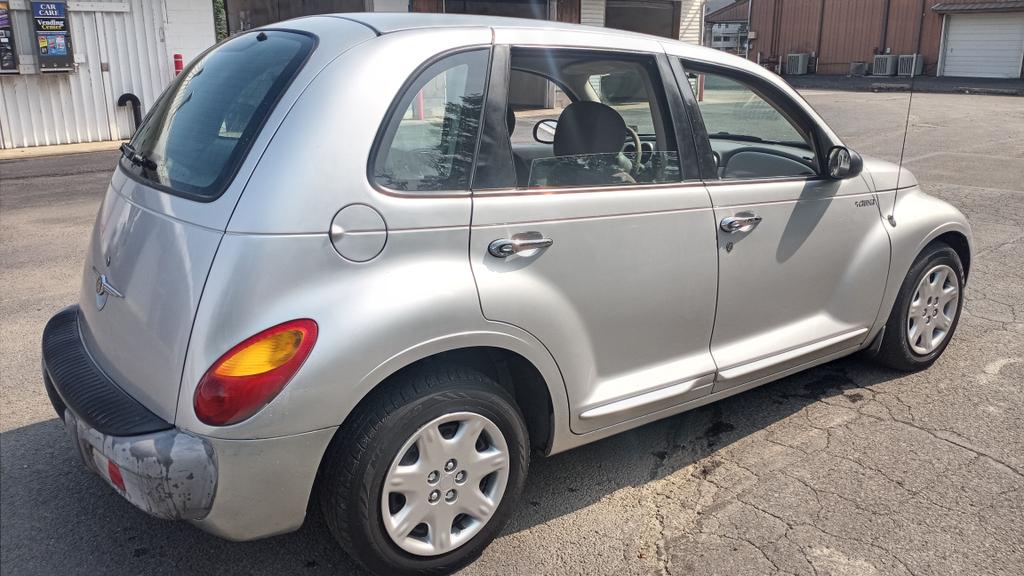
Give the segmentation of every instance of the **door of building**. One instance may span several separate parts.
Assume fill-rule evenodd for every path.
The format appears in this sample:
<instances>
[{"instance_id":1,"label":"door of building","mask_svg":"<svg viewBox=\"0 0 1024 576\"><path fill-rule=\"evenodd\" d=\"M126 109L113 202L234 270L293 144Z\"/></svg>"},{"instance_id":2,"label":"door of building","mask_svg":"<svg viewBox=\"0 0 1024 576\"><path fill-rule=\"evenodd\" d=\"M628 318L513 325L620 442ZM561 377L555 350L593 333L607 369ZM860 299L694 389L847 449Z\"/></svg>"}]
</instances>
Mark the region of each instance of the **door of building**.
<instances>
[{"instance_id":1,"label":"door of building","mask_svg":"<svg viewBox=\"0 0 1024 576\"><path fill-rule=\"evenodd\" d=\"M948 16L941 75L946 76L1017 78L1021 76L1024 53L1024 13L999 13L995 14L957 14Z\"/></svg>"},{"instance_id":2,"label":"door of building","mask_svg":"<svg viewBox=\"0 0 1024 576\"><path fill-rule=\"evenodd\" d=\"M655 35L678 40L680 25L680 2L665 0L607 0L605 11L605 23L607 27Z\"/></svg>"}]
</instances>

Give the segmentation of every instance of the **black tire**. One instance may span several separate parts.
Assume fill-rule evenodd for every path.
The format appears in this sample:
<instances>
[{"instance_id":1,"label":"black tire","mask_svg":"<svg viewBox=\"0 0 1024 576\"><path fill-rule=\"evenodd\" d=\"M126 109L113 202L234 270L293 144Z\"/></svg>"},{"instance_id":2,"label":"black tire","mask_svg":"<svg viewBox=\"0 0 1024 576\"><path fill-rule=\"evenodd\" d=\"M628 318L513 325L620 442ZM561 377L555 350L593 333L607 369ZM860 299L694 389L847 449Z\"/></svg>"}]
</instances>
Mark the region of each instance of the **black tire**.
<instances>
[{"instance_id":1,"label":"black tire","mask_svg":"<svg viewBox=\"0 0 1024 576\"><path fill-rule=\"evenodd\" d=\"M479 556L505 525L522 491L529 465L529 442L524 418L510 393L486 375L471 368L439 361L398 375L362 403L335 435L325 455L318 480L318 499L325 522L333 536L350 556L370 572L382 575L433 575L448 574L469 564ZM473 412L489 418L501 430L509 449L509 476L503 497L494 514L475 536L459 548L438 556L415 556L398 547L385 530L380 505L385 475L404 443L426 423L445 414L464 411Z\"/></svg>"},{"instance_id":2,"label":"black tire","mask_svg":"<svg viewBox=\"0 0 1024 576\"><path fill-rule=\"evenodd\" d=\"M902 284L881 337L881 345L874 359L881 364L902 371L916 371L925 369L932 365L943 352L954 335L963 309L965 279L962 263L956 251L943 242L934 242L926 247L914 262ZM919 283L924 275L934 267L941 264L948 265L955 273L958 284L957 308L948 332L940 344L931 352L925 355L918 354L911 348L906 329L910 305Z\"/></svg>"}]
</instances>

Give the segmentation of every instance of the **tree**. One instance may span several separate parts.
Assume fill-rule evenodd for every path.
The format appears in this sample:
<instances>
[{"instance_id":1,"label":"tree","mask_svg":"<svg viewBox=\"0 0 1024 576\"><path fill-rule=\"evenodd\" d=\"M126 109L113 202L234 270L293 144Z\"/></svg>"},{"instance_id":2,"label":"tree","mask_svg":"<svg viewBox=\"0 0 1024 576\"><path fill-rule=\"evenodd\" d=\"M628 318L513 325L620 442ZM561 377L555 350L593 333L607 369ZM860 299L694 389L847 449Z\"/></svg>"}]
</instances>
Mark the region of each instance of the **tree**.
<instances>
[{"instance_id":1,"label":"tree","mask_svg":"<svg viewBox=\"0 0 1024 576\"><path fill-rule=\"evenodd\" d=\"M228 33L227 17L226 13L224 0L212 0L213 6L216 39L219 41L227 37Z\"/></svg>"}]
</instances>

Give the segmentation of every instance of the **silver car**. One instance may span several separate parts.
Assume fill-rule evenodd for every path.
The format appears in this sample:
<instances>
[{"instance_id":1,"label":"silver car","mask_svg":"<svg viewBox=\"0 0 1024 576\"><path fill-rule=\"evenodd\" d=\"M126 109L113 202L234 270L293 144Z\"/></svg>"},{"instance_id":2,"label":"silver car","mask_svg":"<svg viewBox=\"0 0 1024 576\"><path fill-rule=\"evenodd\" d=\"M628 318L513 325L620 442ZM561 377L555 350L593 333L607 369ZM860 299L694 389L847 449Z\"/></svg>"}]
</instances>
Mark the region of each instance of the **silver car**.
<instances>
[{"instance_id":1,"label":"silver car","mask_svg":"<svg viewBox=\"0 0 1024 576\"><path fill-rule=\"evenodd\" d=\"M87 465L134 505L157 517L186 520L225 539L248 540L296 530L310 509L322 514L341 547L366 568L381 574L437 574L464 567L494 539L516 506L532 454L553 454L718 400L859 350L898 370L924 370L943 352L956 328L971 260L971 229L960 211L922 192L911 172L852 152L790 86L756 65L720 52L644 35L546 22L476 17L368 14L307 17L233 36L200 56L166 89L123 152L93 230L78 303L53 316L43 335L43 377L51 399Z\"/></svg>"}]
</instances>

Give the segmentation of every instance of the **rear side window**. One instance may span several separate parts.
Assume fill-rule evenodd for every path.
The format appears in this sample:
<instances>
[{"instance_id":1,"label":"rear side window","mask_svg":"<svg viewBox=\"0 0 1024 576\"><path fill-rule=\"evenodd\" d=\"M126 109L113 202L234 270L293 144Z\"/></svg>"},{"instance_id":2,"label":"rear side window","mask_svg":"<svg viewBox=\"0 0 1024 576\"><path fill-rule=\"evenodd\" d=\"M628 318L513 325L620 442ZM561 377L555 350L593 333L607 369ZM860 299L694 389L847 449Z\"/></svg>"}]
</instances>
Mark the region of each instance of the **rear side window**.
<instances>
[{"instance_id":1,"label":"rear side window","mask_svg":"<svg viewBox=\"0 0 1024 576\"><path fill-rule=\"evenodd\" d=\"M242 34L208 51L189 66L162 95L129 144L132 149L120 163L129 173L167 191L201 201L213 200L221 194L233 177L279 97L291 82L315 44L313 38L303 34L281 31L261 31Z\"/></svg>"},{"instance_id":2,"label":"rear side window","mask_svg":"<svg viewBox=\"0 0 1024 576\"><path fill-rule=\"evenodd\" d=\"M683 181L678 143L656 61L652 55L570 49L525 48L513 47L511 51L507 119L518 188L627 187Z\"/></svg>"},{"instance_id":3,"label":"rear side window","mask_svg":"<svg viewBox=\"0 0 1024 576\"><path fill-rule=\"evenodd\" d=\"M379 141L372 167L374 181L385 188L401 191L468 191L481 118L489 57L487 48L447 56L431 65L421 72L398 100Z\"/></svg>"}]
</instances>

